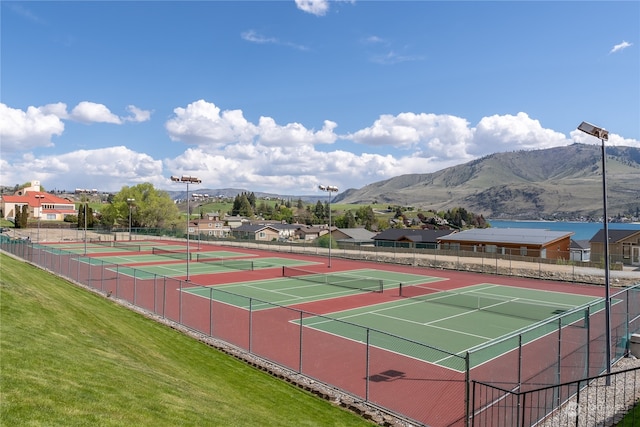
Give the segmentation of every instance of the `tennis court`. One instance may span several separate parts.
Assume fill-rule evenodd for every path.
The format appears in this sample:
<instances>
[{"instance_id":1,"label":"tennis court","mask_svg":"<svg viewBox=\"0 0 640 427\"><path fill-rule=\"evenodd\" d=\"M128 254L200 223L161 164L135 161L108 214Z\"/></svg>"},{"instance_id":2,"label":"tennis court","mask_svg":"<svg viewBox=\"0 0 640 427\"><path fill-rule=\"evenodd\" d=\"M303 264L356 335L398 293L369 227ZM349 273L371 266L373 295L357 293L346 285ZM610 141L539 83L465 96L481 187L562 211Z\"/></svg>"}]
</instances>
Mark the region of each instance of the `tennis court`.
<instances>
[{"instance_id":1,"label":"tennis court","mask_svg":"<svg viewBox=\"0 0 640 427\"><path fill-rule=\"evenodd\" d=\"M430 284L447 280L439 277L394 272L374 269L364 269L321 274L303 270L283 268L288 273L293 270L292 277L236 283L232 284L182 289L185 292L254 311L281 306L289 306L327 300L327 310L322 315L305 317L302 321L303 326L351 340L362 342L361 330L352 328L354 324L402 337L407 340L379 339L370 345L452 369L459 365L459 359L452 356L438 358L438 353L426 351L424 347L411 345L411 341L429 344L461 356L471 349L516 331L564 314L584 305L596 302L601 298L568 293L514 287L489 283L481 283L452 290L433 288ZM387 290L387 301L336 312L331 310L330 299ZM584 321L585 312L578 310L568 319L572 323L579 324ZM527 336L532 341L554 330L551 323L549 329L540 328L536 333ZM476 366L502 354L484 353L484 359L474 359ZM514 348L508 347L500 349L506 353Z\"/></svg>"},{"instance_id":2,"label":"tennis court","mask_svg":"<svg viewBox=\"0 0 640 427\"><path fill-rule=\"evenodd\" d=\"M154 264L131 267L120 265L117 268L118 274L133 277L140 279L151 279L156 276L175 277L187 276L187 268L191 275L204 275L229 272L234 271L248 271L265 269L282 268L283 265L308 265L308 262L276 257L265 257L257 259L203 258L196 261L189 262L188 267L186 260L182 261L173 260L169 263ZM115 271L115 267L108 270ZM151 257L157 257L154 255L147 255ZM168 259L161 256L165 261Z\"/></svg>"}]
</instances>

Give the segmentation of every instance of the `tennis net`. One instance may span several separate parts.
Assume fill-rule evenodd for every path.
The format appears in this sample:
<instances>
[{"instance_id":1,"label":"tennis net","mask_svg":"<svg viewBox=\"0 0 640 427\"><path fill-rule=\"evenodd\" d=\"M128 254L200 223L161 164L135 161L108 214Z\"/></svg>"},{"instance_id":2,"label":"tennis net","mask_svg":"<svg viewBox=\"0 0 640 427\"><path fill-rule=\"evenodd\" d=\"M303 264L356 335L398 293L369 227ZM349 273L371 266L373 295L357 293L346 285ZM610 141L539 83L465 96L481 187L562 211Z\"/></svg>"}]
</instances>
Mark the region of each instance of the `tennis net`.
<instances>
[{"instance_id":1,"label":"tennis net","mask_svg":"<svg viewBox=\"0 0 640 427\"><path fill-rule=\"evenodd\" d=\"M196 254L196 261L208 264L217 265L222 266L226 268L238 270L254 270L254 264L253 260L243 259L239 259L219 258L209 257L205 254Z\"/></svg>"},{"instance_id":2,"label":"tennis net","mask_svg":"<svg viewBox=\"0 0 640 427\"><path fill-rule=\"evenodd\" d=\"M452 306L469 309L485 311L528 320L541 321L568 311L575 307L553 305L547 302L531 300L524 298L517 298L483 293L479 291L457 291L436 289L418 285L408 286L400 283L400 296L409 298L418 299L425 302Z\"/></svg>"},{"instance_id":3,"label":"tennis net","mask_svg":"<svg viewBox=\"0 0 640 427\"><path fill-rule=\"evenodd\" d=\"M140 252L141 250L141 245L126 243L118 242L114 241L112 247L120 249L124 249L128 251L136 252Z\"/></svg>"},{"instance_id":4,"label":"tennis net","mask_svg":"<svg viewBox=\"0 0 640 427\"><path fill-rule=\"evenodd\" d=\"M156 247L152 247L152 254L184 260L191 259L191 254L185 251L172 250L164 249Z\"/></svg>"},{"instance_id":5,"label":"tennis net","mask_svg":"<svg viewBox=\"0 0 640 427\"><path fill-rule=\"evenodd\" d=\"M104 241L99 238L90 238L89 241L89 243L97 245L111 247L113 242L109 240L104 240Z\"/></svg>"},{"instance_id":6,"label":"tennis net","mask_svg":"<svg viewBox=\"0 0 640 427\"><path fill-rule=\"evenodd\" d=\"M293 267L283 266L282 272L282 276L297 279L314 283L324 284L363 291L374 292L383 292L383 281L378 279L357 277L344 274L335 274L337 273L326 274L308 271Z\"/></svg>"}]
</instances>

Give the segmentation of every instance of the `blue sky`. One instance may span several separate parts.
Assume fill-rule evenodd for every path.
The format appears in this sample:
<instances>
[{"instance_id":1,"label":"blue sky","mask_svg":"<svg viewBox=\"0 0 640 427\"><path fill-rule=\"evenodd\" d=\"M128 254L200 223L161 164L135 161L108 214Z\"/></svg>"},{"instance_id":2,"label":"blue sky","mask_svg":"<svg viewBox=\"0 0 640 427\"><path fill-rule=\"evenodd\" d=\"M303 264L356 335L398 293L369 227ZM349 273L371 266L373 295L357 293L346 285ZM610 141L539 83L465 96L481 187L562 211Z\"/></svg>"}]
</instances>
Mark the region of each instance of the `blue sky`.
<instances>
[{"instance_id":1,"label":"blue sky","mask_svg":"<svg viewBox=\"0 0 640 427\"><path fill-rule=\"evenodd\" d=\"M39 179L47 190L85 188L113 191L147 181L166 191L183 189L170 181L170 175L192 175L202 179L202 188L235 188L288 195L318 194L317 184L336 185L341 191L409 173L429 173L496 152L549 148L579 142L599 145L601 141L575 130L583 120L610 130L609 145L640 146L640 1L471 1L194 1L43 2L1 1L0 185L13 185Z\"/></svg>"}]
</instances>

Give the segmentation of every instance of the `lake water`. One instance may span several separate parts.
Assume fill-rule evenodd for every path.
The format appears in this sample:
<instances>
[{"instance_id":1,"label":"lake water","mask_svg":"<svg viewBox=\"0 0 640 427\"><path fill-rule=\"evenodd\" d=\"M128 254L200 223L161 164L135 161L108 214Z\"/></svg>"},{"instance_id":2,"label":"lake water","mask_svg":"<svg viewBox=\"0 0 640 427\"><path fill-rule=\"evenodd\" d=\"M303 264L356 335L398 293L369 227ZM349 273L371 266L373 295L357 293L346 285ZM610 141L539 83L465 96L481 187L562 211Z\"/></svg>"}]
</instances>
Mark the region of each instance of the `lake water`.
<instances>
[{"instance_id":1,"label":"lake water","mask_svg":"<svg viewBox=\"0 0 640 427\"><path fill-rule=\"evenodd\" d=\"M492 227L499 228L522 228L545 229L556 231L560 231L575 232L571 239L578 240L590 240L597 232L603 228L602 222L574 222L534 221L519 221L497 220L488 220ZM640 230L640 223L609 223L609 230L615 229L636 230Z\"/></svg>"}]
</instances>

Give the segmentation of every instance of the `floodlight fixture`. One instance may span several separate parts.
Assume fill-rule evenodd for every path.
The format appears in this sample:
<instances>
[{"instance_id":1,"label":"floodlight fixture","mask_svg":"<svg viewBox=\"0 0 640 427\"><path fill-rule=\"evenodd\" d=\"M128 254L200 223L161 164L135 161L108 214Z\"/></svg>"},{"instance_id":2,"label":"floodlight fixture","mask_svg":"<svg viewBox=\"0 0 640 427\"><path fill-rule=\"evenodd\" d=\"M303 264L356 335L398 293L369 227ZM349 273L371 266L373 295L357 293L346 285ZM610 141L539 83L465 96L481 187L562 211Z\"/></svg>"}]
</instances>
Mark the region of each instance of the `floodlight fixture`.
<instances>
[{"instance_id":1,"label":"floodlight fixture","mask_svg":"<svg viewBox=\"0 0 640 427\"><path fill-rule=\"evenodd\" d=\"M607 202L606 165L606 152L605 141L608 140L609 132L604 129L583 121L577 129L588 134L596 137L601 140L602 174L603 213L604 251L605 289L605 347L606 369L607 374L611 374L611 300L610 295L609 240L608 225ZM610 386L610 375L607 375L606 382Z\"/></svg>"},{"instance_id":2,"label":"floodlight fixture","mask_svg":"<svg viewBox=\"0 0 640 427\"><path fill-rule=\"evenodd\" d=\"M602 140L608 140L609 132L604 129L583 121L578 127L577 129Z\"/></svg>"}]
</instances>

